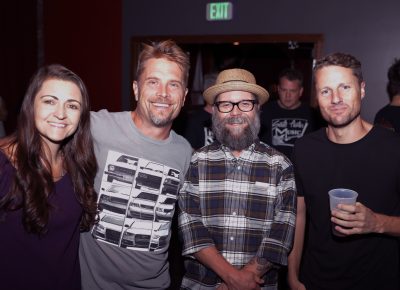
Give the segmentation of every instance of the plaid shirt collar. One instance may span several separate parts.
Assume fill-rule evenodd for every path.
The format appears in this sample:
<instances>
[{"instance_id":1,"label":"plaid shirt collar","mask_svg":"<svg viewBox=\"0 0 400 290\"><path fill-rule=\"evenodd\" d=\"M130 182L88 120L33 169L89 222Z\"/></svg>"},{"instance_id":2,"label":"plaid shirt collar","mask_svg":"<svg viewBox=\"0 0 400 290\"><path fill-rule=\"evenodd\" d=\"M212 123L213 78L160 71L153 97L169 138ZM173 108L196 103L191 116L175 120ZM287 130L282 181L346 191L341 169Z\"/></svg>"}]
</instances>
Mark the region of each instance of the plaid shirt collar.
<instances>
[{"instance_id":1,"label":"plaid shirt collar","mask_svg":"<svg viewBox=\"0 0 400 290\"><path fill-rule=\"evenodd\" d=\"M239 159L249 160L255 149L257 144L260 142L258 138L250 145L250 146L245 149L242 150L240 155L239 157L235 157L232 153L232 150L228 147L225 145L224 145L218 141L216 141L219 145L220 149L224 152L226 157L228 161L233 161Z\"/></svg>"}]
</instances>

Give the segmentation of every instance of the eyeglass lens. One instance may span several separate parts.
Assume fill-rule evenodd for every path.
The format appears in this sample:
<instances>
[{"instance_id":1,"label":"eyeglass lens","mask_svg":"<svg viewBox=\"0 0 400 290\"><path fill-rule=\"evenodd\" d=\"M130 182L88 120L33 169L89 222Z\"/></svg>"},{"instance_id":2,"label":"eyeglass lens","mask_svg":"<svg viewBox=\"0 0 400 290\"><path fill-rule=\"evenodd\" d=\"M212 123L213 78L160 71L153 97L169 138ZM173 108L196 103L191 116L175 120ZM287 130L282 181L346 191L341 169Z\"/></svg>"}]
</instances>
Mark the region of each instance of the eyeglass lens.
<instances>
[{"instance_id":1,"label":"eyeglass lens","mask_svg":"<svg viewBox=\"0 0 400 290\"><path fill-rule=\"evenodd\" d=\"M247 112L248 112L254 109L254 104L257 102L254 100L243 100L239 102L232 102L226 101L216 102L215 104L220 112L225 113L231 112L233 110L234 106L237 106L238 107L240 111Z\"/></svg>"}]
</instances>

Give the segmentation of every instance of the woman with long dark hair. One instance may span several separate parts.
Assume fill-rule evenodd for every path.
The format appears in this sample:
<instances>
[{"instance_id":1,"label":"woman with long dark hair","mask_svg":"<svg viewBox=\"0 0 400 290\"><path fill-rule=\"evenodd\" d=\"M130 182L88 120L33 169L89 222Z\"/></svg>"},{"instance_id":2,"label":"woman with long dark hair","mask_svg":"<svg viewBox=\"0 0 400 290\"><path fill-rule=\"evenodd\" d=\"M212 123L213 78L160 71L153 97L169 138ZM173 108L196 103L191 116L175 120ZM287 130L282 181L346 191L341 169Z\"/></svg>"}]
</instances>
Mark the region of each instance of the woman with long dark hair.
<instances>
[{"instance_id":1,"label":"woman with long dark hair","mask_svg":"<svg viewBox=\"0 0 400 290\"><path fill-rule=\"evenodd\" d=\"M78 254L79 238L80 231L87 231L96 220L96 194L93 188L94 179L97 169L90 130L90 109L87 91L83 82L75 73L60 65L50 65L39 69L32 79L24 98L19 116L17 129L14 134L0 140L0 289L39 289L43 290L80 289L80 274Z\"/></svg>"}]
</instances>

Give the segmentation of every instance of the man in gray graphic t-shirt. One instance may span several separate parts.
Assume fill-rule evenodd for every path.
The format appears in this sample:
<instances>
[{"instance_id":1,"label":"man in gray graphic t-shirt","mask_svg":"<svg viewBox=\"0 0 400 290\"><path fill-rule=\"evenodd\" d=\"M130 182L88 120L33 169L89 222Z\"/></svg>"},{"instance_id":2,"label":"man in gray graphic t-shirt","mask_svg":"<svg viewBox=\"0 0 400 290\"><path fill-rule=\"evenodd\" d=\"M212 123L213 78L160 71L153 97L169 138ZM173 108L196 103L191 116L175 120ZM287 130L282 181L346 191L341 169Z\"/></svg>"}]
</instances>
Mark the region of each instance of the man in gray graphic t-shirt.
<instances>
[{"instance_id":1,"label":"man in gray graphic t-shirt","mask_svg":"<svg viewBox=\"0 0 400 290\"><path fill-rule=\"evenodd\" d=\"M93 227L92 232L81 234L80 257L83 290L102 289L166 289L170 284L169 267L167 259L171 233L171 225L178 193L190 160L191 148L186 140L171 130L172 122L178 115L183 105L187 91L187 84L189 65L188 57L173 41L164 41L150 45L145 45L139 57L137 79L133 84L133 88L137 103L136 109L131 112L110 113L106 110L92 112L91 119L92 134L95 142L95 151L99 167L95 181L95 188L98 193L99 222Z\"/></svg>"}]
</instances>

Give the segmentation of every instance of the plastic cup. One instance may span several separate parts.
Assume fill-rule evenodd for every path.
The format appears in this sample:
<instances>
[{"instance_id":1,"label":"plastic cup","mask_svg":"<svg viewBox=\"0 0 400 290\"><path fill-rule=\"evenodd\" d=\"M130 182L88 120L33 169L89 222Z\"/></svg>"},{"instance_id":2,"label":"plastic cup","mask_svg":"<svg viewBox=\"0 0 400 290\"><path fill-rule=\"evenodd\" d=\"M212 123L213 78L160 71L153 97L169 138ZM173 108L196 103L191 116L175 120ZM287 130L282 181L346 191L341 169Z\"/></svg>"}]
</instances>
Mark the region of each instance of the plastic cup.
<instances>
[{"instance_id":1,"label":"plastic cup","mask_svg":"<svg viewBox=\"0 0 400 290\"><path fill-rule=\"evenodd\" d=\"M329 194L330 206L331 211L334 209L340 210L336 208L338 204L342 204L355 205L358 194L356 191L349 189L341 188L337 188L329 191L328 194ZM332 223L332 232L335 236L339 236L341 237L346 236L338 232L334 229L335 225L336 224Z\"/></svg>"}]
</instances>

